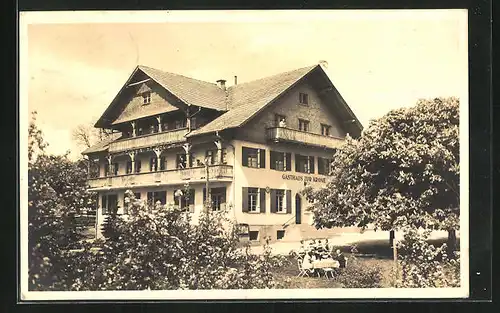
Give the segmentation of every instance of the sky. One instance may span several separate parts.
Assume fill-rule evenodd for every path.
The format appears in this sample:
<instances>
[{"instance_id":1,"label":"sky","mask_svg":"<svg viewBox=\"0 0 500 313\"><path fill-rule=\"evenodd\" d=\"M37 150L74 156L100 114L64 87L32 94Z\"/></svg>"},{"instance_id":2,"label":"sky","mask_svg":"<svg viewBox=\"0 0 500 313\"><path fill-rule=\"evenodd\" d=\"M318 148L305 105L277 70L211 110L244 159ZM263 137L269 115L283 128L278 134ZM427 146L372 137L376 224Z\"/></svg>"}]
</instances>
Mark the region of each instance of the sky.
<instances>
[{"instance_id":1,"label":"sky","mask_svg":"<svg viewBox=\"0 0 500 313\"><path fill-rule=\"evenodd\" d=\"M344 11L209 12L103 12L99 13L53 12L32 12L21 15L21 98L27 112L38 111L37 123L49 145L47 152L62 153L71 149L71 158L77 158L83 149L73 141L71 131L80 124L93 125L104 111L138 64L144 65L211 82L224 78L230 86L236 74L240 83L314 64L325 59L328 63L327 74L365 128L371 119L380 117L390 110L414 105L419 98L430 98L440 96L467 96L468 81L467 64L467 12L462 10Z\"/></svg>"}]
</instances>

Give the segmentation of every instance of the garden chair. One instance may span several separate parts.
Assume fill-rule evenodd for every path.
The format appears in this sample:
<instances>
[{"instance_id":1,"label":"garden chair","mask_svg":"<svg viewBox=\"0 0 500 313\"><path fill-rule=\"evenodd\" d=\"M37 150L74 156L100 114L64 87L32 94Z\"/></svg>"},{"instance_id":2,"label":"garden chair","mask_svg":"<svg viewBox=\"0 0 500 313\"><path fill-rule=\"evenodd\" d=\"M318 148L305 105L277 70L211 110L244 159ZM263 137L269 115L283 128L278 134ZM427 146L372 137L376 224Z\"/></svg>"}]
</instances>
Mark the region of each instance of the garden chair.
<instances>
[{"instance_id":1,"label":"garden chair","mask_svg":"<svg viewBox=\"0 0 500 313\"><path fill-rule=\"evenodd\" d=\"M298 260L297 258L298 270L299 268L299 273L297 277L303 277L308 276L309 278L309 274L313 273L315 271L311 268L312 269L307 269L303 268L302 263L303 260L299 258Z\"/></svg>"}]
</instances>

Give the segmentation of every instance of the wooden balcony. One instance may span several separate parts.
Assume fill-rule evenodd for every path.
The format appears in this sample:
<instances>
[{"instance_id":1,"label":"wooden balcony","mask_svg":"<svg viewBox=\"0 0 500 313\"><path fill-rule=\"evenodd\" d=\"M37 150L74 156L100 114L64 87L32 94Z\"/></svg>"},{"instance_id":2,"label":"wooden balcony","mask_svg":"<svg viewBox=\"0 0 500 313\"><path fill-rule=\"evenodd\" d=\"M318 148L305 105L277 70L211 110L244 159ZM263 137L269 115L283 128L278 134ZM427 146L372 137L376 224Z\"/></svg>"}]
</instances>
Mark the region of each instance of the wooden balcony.
<instances>
[{"instance_id":1,"label":"wooden balcony","mask_svg":"<svg viewBox=\"0 0 500 313\"><path fill-rule=\"evenodd\" d=\"M114 153L123 151L127 151L145 148L174 143L181 142L185 140L185 136L188 132L187 128L182 128L163 132L144 135L122 139L112 142L109 147L109 153Z\"/></svg>"},{"instance_id":2,"label":"wooden balcony","mask_svg":"<svg viewBox=\"0 0 500 313\"><path fill-rule=\"evenodd\" d=\"M301 131L288 128L280 127L273 127L267 129L267 139L276 142L288 142L304 144L306 145L320 147L332 148L332 149L340 147L343 143L344 139L336 137L322 135Z\"/></svg>"},{"instance_id":3,"label":"wooden balcony","mask_svg":"<svg viewBox=\"0 0 500 313\"><path fill-rule=\"evenodd\" d=\"M88 183L91 190L126 189L124 188L161 186L166 185L179 185L187 182L194 183L204 183L206 180L206 167L192 167L193 168L167 170L154 172L147 172L132 174L103 177L89 179ZM232 181L233 173L233 167L229 165L213 165L209 167L209 182Z\"/></svg>"}]
</instances>

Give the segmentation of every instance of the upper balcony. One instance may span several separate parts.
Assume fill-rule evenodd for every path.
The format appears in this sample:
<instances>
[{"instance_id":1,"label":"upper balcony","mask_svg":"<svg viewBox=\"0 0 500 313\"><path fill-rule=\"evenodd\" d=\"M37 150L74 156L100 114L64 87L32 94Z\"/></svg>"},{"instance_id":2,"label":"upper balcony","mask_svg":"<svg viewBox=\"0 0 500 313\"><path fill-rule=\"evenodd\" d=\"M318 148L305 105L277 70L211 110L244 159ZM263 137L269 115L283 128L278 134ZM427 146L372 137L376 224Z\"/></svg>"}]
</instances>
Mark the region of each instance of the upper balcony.
<instances>
[{"instance_id":1,"label":"upper balcony","mask_svg":"<svg viewBox=\"0 0 500 313\"><path fill-rule=\"evenodd\" d=\"M312 146L321 147L331 148L333 149L338 148L344 143L344 139L336 137L328 136L321 135L297 130L283 127L272 127L267 129L267 139L276 142L290 142L303 144Z\"/></svg>"},{"instance_id":2,"label":"upper balcony","mask_svg":"<svg viewBox=\"0 0 500 313\"><path fill-rule=\"evenodd\" d=\"M97 190L120 189L138 187L148 187L164 185L178 185L188 183L202 183L206 182L206 167L192 167L192 168L165 170L166 171L147 172L131 174L94 178L88 180L90 190ZM233 175L233 167L225 164L209 166L209 182L217 182L232 181Z\"/></svg>"},{"instance_id":3,"label":"upper balcony","mask_svg":"<svg viewBox=\"0 0 500 313\"><path fill-rule=\"evenodd\" d=\"M181 142L185 140L185 136L188 132L188 128L182 128L178 129L162 132L149 134L121 139L113 142L109 145L109 153L114 153L118 152L150 147L159 145L166 144Z\"/></svg>"}]
</instances>

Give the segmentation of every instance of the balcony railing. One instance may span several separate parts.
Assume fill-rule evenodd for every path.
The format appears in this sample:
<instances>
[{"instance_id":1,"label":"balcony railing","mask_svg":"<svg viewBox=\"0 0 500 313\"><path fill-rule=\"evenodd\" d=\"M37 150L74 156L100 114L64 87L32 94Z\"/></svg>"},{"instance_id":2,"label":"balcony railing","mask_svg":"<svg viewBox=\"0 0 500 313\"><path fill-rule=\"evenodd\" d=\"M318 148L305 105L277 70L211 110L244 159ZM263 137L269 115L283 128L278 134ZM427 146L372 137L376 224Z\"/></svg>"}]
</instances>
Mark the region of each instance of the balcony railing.
<instances>
[{"instance_id":1,"label":"balcony railing","mask_svg":"<svg viewBox=\"0 0 500 313\"><path fill-rule=\"evenodd\" d=\"M112 142L109 147L109 153L112 153L156 146L159 145L172 143L181 142L185 140L185 136L188 132L187 128L178 129L164 132L144 135L122 139Z\"/></svg>"},{"instance_id":2,"label":"balcony railing","mask_svg":"<svg viewBox=\"0 0 500 313\"><path fill-rule=\"evenodd\" d=\"M187 182L204 182L206 179L206 167L191 167L193 168L167 170L163 171L138 173L134 174L121 175L89 179L89 185L91 189L106 189L110 188L115 189L131 187L142 187L160 185L176 185L183 184ZM229 165L213 165L209 167L209 181L231 181L233 176L233 167Z\"/></svg>"},{"instance_id":3,"label":"balcony railing","mask_svg":"<svg viewBox=\"0 0 500 313\"><path fill-rule=\"evenodd\" d=\"M338 148L344 141L344 139L336 137L326 136L307 132L281 127L273 127L267 129L267 139L276 142L291 142L304 144L314 146L332 148Z\"/></svg>"}]
</instances>

